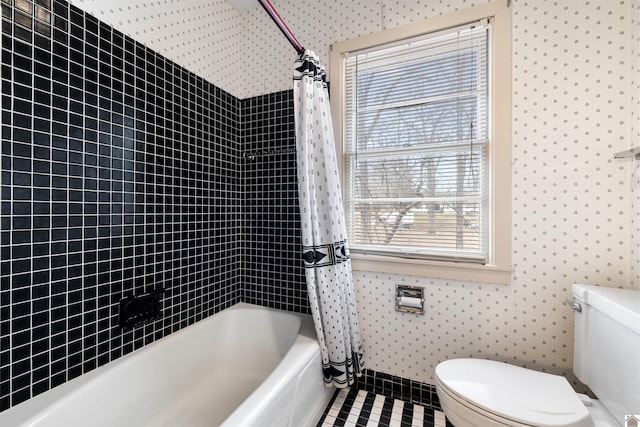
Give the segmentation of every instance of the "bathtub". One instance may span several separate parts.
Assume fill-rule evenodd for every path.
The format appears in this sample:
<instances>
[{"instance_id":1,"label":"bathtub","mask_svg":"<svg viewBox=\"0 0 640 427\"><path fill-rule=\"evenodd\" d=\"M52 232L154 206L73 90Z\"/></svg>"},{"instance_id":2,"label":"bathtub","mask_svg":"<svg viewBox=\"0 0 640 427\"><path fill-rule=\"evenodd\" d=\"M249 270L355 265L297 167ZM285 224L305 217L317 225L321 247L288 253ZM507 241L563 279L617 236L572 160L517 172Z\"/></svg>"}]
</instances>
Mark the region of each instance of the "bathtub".
<instances>
[{"instance_id":1,"label":"bathtub","mask_svg":"<svg viewBox=\"0 0 640 427\"><path fill-rule=\"evenodd\" d=\"M0 426L79 426L136 426L293 426L316 426L335 389L325 387L322 375L319 348L310 316L302 315L241 303L195 324L0 413Z\"/></svg>"}]
</instances>

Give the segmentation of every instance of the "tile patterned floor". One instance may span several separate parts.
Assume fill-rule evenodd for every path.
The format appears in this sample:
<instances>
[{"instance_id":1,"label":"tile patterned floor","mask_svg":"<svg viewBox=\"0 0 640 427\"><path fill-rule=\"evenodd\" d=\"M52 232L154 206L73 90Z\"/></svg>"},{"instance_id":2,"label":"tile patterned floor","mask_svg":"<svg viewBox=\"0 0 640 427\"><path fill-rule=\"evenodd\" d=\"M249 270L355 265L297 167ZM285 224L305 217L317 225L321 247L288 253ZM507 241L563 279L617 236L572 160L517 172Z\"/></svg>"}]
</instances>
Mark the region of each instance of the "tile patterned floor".
<instances>
[{"instance_id":1,"label":"tile patterned floor","mask_svg":"<svg viewBox=\"0 0 640 427\"><path fill-rule=\"evenodd\" d=\"M352 389L342 389L338 394L323 419L319 422L318 427L444 427L448 425L442 412L387 397L362 390Z\"/></svg>"}]
</instances>

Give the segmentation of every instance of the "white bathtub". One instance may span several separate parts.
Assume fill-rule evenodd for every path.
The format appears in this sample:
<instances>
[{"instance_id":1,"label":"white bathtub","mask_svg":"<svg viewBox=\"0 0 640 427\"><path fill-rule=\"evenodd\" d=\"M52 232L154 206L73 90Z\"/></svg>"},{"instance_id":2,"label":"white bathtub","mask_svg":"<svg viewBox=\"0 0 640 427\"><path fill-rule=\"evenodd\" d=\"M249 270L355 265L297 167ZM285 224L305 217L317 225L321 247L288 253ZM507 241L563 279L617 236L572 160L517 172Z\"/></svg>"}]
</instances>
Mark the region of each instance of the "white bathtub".
<instances>
[{"instance_id":1,"label":"white bathtub","mask_svg":"<svg viewBox=\"0 0 640 427\"><path fill-rule=\"evenodd\" d=\"M311 318L307 316L240 303L232 307L95 370L0 413L0 426L65 426L106 426L225 426L315 426L334 391L324 386L319 351Z\"/></svg>"}]
</instances>

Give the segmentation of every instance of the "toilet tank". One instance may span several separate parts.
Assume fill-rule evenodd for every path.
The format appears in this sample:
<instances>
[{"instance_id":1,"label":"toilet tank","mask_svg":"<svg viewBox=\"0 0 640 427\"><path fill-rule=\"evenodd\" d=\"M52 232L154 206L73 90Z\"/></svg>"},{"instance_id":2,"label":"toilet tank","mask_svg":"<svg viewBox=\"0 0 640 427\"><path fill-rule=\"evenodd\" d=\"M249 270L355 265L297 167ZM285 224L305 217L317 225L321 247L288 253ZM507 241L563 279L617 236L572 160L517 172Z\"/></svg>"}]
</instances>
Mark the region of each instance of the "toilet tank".
<instances>
[{"instance_id":1,"label":"toilet tank","mask_svg":"<svg viewBox=\"0 0 640 427\"><path fill-rule=\"evenodd\" d=\"M600 401L621 424L627 415L640 413L640 291L578 284L573 284L574 301L581 305L582 311L575 311L574 354L574 372L578 379L590 387Z\"/></svg>"}]
</instances>

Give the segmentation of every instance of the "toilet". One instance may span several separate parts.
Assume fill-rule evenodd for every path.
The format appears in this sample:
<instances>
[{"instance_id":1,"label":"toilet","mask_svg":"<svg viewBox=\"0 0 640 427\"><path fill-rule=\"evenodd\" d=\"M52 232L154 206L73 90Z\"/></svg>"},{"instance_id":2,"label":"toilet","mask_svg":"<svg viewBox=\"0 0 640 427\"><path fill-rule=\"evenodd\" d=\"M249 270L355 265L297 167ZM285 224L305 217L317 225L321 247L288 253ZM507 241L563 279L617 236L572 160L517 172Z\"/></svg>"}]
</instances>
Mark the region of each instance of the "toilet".
<instances>
[{"instance_id":1,"label":"toilet","mask_svg":"<svg viewBox=\"0 0 640 427\"><path fill-rule=\"evenodd\" d=\"M533 426L546 427L624 427L625 415L640 414L640 291L574 284L572 288L574 297L573 307L575 312L574 351L574 372L579 380L590 387L599 399L593 399L575 392L564 376L554 375L495 361L478 359L453 359L439 363L435 370L436 389L444 414L455 427Z\"/></svg>"}]
</instances>

